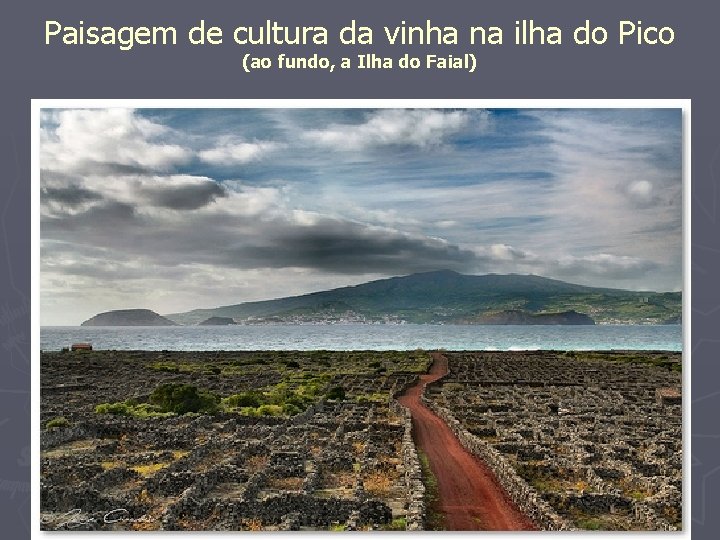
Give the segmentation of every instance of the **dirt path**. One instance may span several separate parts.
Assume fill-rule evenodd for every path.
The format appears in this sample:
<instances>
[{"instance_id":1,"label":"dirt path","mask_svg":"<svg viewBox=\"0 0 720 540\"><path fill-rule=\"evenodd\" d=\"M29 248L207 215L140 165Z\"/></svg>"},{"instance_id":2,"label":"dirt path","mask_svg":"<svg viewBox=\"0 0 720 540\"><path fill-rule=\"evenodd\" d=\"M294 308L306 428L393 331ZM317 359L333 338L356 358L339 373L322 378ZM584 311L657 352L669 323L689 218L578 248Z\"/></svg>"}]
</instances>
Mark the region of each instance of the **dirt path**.
<instances>
[{"instance_id":1,"label":"dirt path","mask_svg":"<svg viewBox=\"0 0 720 540\"><path fill-rule=\"evenodd\" d=\"M412 415L415 444L427 455L433 473L437 480L440 504L438 509L445 515L444 523L447 530L537 530L536 526L511 501L487 465L464 449L449 427L419 400L426 384L435 380L448 372L448 359L440 353L433 353L434 361L429 373L420 377L420 382L398 398L400 403L408 408Z\"/></svg>"}]
</instances>

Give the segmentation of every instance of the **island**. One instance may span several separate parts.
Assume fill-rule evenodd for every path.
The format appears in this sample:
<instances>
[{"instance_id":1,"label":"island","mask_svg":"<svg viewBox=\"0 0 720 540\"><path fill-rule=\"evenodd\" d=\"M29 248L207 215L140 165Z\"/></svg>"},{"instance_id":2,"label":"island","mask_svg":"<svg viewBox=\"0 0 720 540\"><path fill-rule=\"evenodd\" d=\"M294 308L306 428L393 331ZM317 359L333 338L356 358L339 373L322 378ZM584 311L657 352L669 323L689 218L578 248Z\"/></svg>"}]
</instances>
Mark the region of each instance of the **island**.
<instances>
[{"instance_id":1,"label":"island","mask_svg":"<svg viewBox=\"0 0 720 540\"><path fill-rule=\"evenodd\" d=\"M125 309L121 310L114 310L100 313L83 322L80 326L179 326L177 323L149 309Z\"/></svg>"}]
</instances>

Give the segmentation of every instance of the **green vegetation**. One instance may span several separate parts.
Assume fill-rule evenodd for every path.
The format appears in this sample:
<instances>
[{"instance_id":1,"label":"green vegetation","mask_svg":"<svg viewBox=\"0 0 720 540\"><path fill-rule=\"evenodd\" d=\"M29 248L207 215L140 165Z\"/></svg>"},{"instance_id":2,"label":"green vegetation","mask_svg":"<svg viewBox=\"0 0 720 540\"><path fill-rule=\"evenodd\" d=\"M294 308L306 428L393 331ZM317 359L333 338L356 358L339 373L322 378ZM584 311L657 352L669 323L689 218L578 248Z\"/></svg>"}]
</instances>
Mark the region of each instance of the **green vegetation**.
<instances>
[{"instance_id":1,"label":"green vegetation","mask_svg":"<svg viewBox=\"0 0 720 540\"><path fill-rule=\"evenodd\" d=\"M633 490L626 494L631 498L632 498L636 500L643 500L647 498L649 494L645 491L641 490Z\"/></svg>"},{"instance_id":2,"label":"green vegetation","mask_svg":"<svg viewBox=\"0 0 720 540\"><path fill-rule=\"evenodd\" d=\"M367 394L358 394L355 398L358 403L388 403L390 397L388 394L378 393L371 393Z\"/></svg>"},{"instance_id":3,"label":"green vegetation","mask_svg":"<svg viewBox=\"0 0 720 540\"><path fill-rule=\"evenodd\" d=\"M327 399L338 400L345 400L345 390L341 387L337 386L330 389L330 390L326 395Z\"/></svg>"},{"instance_id":4,"label":"green vegetation","mask_svg":"<svg viewBox=\"0 0 720 540\"><path fill-rule=\"evenodd\" d=\"M220 412L227 412L250 416L267 416L274 417L295 415L305 410L311 404L322 398L329 399L345 399L345 390L340 386L335 386L323 394L321 380L313 378L291 390L287 382L281 382L265 391L247 391L231 395L221 399L215 394L188 384L168 383L156 387L149 399L150 403L139 403L134 400L119 402L98 404L95 409L95 413L144 418L154 418L188 414L214 414Z\"/></svg>"},{"instance_id":5,"label":"green vegetation","mask_svg":"<svg viewBox=\"0 0 720 540\"><path fill-rule=\"evenodd\" d=\"M158 406L162 412L171 412L176 414L195 413L211 414L218 412L220 399L214 394L205 390L200 390L196 387L188 384L172 383L166 383L157 387L150 396L150 402Z\"/></svg>"},{"instance_id":6,"label":"green vegetation","mask_svg":"<svg viewBox=\"0 0 720 540\"><path fill-rule=\"evenodd\" d=\"M100 404L95 407L96 414L109 414L119 416L127 416L137 418L159 418L175 416L175 413L163 411L159 406L146 403L137 403L133 400L127 400L123 402L105 403Z\"/></svg>"},{"instance_id":7,"label":"green vegetation","mask_svg":"<svg viewBox=\"0 0 720 540\"><path fill-rule=\"evenodd\" d=\"M439 490L437 480L431 469L428 457L422 450L418 450L418 455L421 467L424 484L426 489L425 494L425 501L427 513L426 516L425 530L438 531L445 530L444 520L444 516L439 509Z\"/></svg>"},{"instance_id":8,"label":"green vegetation","mask_svg":"<svg viewBox=\"0 0 720 540\"><path fill-rule=\"evenodd\" d=\"M577 527L584 530L597 531L602 530L606 530L601 519L592 517L577 519L576 522Z\"/></svg>"},{"instance_id":9,"label":"green vegetation","mask_svg":"<svg viewBox=\"0 0 720 540\"><path fill-rule=\"evenodd\" d=\"M207 414L213 414L219 411L219 398L214 394L191 385L175 383L167 383L156 387L150 396L150 403L140 403L132 399L121 402L99 404L95 408L95 412L99 414L109 414L123 416L129 416L137 418L155 418L192 413Z\"/></svg>"},{"instance_id":10,"label":"green vegetation","mask_svg":"<svg viewBox=\"0 0 720 540\"><path fill-rule=\"evenodd\" d=\"M64 427L68 427L70 424L69 420L62 416L58 416L48 421L45 425L46 429L50 429Z\"/></svg>"},{"instance_id":11,"label":"green vegetation","mask_svg":"<svg viewBox=\"0 0 720 540\"><path fill-rule=\"evenodd\" d=\"M322 390L324 385L323 378L314 378L309 380L303 379L303 383L291 388L288 382L281 382L265 391L248 391L231 395L221 400L221 409L226 412L232 412L248 416L291 416L299 413L323 397L330 399L330 393L323 395Z\"/></svg>"},{"instance_id":12,"label":"green vegetation","mask_svg":"<svg viewBox=\"0 0 720 540\"><path fill-rule=\"evenodd\" d=\"M432 360L427 351L315 351L239 351L222 355L193 353L159 354L143 366L150 371L181 375L189 381L162 384L153 390L146 403L139 403L137 399L96 405L96 413L145 418L155 418L174 415L183 415L227 413L256 417L290 417L301 413L320 400L350 400L360 403L388 403L390 396L384 392L351 391L343 386L343 378L348 375L373 376L383 385L388 375L395 373L415 374L427 372ZM224 378L236 381L238 390L229 395L221 395L210 390L216 387L216 380ZM137 353L130 351L117 360L135 365Z\"/></svg>"},{"instance_id":13,"label":"green vegetation","mask_svg":"<svg viewBox=\"0 0 720 540\"><path fill-rule=\"evenodd\" d=\"M406 518L400 517L401 518L396 518L392 520L389 524L384 525L380 530L389 531L406 531Z\"/></svg>"},{"instance_id":14,"label":"green vegetation","mask_svg":"<svg viewBox=\"0 0 720 540\"><path fill-rule=\"evenodd\" d=\"M261 405L262 393L254 391L241 392L243 393L234 394L222 399L221 403L225 410L232 410L237 408L250 407L258 407Z\"/></svg>"},{"instance_id":15,"label":"green vegetation","mask_svg":"<svg viewBox=\"0 0 720 540\"><path fill-rule=\"evenodd\" d=\"M515 468L518 475L526 481L530 485L541 493L556 492L562 491L570 487L571 481L568 479L563 479L557 476L557 473L548 468L546 462L538 461L539 462L527 463L519 462L515 464Z\"/></svg>"}]
</instances>

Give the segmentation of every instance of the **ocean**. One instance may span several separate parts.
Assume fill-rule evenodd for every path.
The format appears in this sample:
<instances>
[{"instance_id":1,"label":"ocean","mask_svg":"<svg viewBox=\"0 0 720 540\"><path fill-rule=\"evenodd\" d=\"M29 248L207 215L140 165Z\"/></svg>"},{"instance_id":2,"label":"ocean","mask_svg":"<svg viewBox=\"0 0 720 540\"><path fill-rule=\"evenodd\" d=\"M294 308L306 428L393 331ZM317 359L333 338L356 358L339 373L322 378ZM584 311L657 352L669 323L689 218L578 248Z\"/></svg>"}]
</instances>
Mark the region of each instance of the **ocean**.
<instances>
[{"instance_id":1,"label":"ocean","mask_svg":"<svg viewBox=\"0 0 720 540\"><path fill-rule=\"evenodd\" d=\"M59 350L76 342L89 342L98 350L360 350L412 350L416 349L477 350L655 350L682 351L682 327L678 325L666 325L524 326L416 325L384 325L338 324L334 325L198 326L152 327L42 327L40 333L40 349L45 350Z\"/></svg>"}]
</instances>

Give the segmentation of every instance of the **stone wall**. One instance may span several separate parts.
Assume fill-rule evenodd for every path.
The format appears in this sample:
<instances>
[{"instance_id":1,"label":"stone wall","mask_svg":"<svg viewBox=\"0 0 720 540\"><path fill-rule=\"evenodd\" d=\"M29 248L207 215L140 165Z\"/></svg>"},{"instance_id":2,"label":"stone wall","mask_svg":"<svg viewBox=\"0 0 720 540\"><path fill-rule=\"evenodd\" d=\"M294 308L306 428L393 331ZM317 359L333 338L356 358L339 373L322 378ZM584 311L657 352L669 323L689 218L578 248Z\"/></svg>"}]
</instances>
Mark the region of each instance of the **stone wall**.
<instances>
[{"instance_id":1,"label":"stone wall","mask_svg":"<svg viewBox=\"0 0 720 540\"><path fill-rule=\"evenodd\" d=\"M679 372L666 366L680 358L675 353L575 352L529 351L510 354L497 352L449 353L450 372L443 379L428 386L423 396L424 402L448 423L465 447L488 463L513 499L544 527L552 529L574 527L611 530L677 530L681 521L682 459L681 410L678 404L658 403L656 388L670 389L679 396L681 389Z\"/></svg>"},{"instance_id":2,"label":"stone wall","mask_svg":"<svg viewBox=\"0 0 720 540\"><path fill-rule=\"evenodd\" d=\"M570 523L559 515L553 509L534 488L518 476L513 466L495 449L463 428L460 422L446 409L435 405L423 395L422 399L425 404L447 423L462 445L470 452L486 463L515 504L540 527L544 530L556 531L567 530L575 530Z\"/></svg>"}]
</instances>

